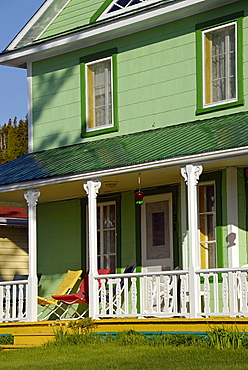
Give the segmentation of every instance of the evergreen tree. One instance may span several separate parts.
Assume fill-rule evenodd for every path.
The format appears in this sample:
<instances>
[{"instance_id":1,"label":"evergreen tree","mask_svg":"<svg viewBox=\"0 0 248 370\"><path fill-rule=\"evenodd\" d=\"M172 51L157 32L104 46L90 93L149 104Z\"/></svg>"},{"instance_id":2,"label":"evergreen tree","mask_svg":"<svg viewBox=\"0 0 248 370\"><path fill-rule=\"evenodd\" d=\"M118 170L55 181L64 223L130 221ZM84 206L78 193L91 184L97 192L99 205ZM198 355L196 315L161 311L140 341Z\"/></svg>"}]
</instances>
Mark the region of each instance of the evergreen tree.
<instances>
[{"instance_id":1,"label":"evergreen tree","mask_svg":"<svg viewBox=\"0 0 248 370\"><path fill-rule=\"evenodd\" d=\"M26 116L25 120L20 120L18 124L16 116L13 121L10 118L7 125L6 122L0 129L0 165L13 160L24 155L28 153L28 117Z\"/></svg>"}]
</instances>

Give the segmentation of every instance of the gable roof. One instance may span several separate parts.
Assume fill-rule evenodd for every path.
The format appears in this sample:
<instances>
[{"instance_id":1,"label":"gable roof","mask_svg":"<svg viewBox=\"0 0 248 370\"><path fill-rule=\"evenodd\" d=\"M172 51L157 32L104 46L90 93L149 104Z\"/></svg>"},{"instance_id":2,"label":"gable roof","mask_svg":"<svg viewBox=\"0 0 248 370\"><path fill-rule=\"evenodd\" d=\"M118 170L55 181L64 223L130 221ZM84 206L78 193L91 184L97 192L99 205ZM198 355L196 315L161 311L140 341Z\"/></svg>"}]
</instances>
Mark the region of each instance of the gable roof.
<instances>
[{"instance_id":1,"label":"gable roof","mask_svg":"<svg viewBox=\"0 0 248 370\"><path fill-rule=\"evenodd\" d=\"M86 47L130 34L162 24L186 17L228 4L233 3L240 0L160 0L145 6L118 16L110 17L103 19L98 18L102 13L102 8L98 6L103 0L46 0L37 12L24 27L7 48L4 52L0 53L0 63L6 65L11 66L26 67L25 64L29 61L35 61ZM59 19L64 26L60 26ZM80 12L76 11L80 8Z\"/></svg>"},{"instance_id":2,"label":"gable roof","mask_svg":"<svg viewBox=\"0 0 248 370\"><path fill-rule=\"evenodd\" d=\"M245 148L248 154L248 111L209 119L196 121L148 131L79 144L32 153L0 166L0 191L3 185L61 178L81 174L91 174L97 176L101 171L121 169L125 172L125 168L132 166L136 167L142 164L148 165L157 161L162 161L168 159L174 159L180 162L183 158L188 157L188 161L196 161L195 156L207 153L226 151L237 148Z\"/></svg>"}]
</instances>

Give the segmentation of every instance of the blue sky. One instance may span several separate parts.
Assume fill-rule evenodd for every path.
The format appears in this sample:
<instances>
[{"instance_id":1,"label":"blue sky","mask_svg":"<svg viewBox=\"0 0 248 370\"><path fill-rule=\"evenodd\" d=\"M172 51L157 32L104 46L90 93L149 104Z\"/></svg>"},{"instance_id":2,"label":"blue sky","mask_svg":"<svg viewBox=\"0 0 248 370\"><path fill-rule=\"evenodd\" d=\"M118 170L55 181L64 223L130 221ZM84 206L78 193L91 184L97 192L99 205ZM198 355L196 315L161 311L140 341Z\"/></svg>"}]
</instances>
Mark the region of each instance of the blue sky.
<instances>
[{"instance_id":1,"label":"blue sky","mask_svg":"<svg viewBox=\"0 0 248 370\"><path fill-rule=\"evenodd\" d=\"M0 126L8 122L9 118L13 119L16 115L18 121L25 118L27 111L27 95L26 74L26 70L22 70L18 68L7 67L0 65ZM0 0L0 12L1 16L0 27L0 51L3 51L6 47L13 39L26 23L45 1L43 0Z\"/></svg>"}]
</instances>

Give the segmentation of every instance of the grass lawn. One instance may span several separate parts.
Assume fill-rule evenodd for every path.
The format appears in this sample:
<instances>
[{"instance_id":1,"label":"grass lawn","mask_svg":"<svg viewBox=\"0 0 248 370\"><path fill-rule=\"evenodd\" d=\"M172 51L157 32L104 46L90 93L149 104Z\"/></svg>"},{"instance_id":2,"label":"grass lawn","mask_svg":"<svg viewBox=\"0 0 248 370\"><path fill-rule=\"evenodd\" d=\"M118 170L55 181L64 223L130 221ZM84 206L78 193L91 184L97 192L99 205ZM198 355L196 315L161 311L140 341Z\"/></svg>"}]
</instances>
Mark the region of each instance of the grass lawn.
<instances>
[{"instance_id":1,"label":"grass lawn","mask_svg":"<svg viewBox=\"0 0 248 370\"><path fill-rule=\"evenodd\" d=\"M196 369L203 370L215 369L222 370L248 369L248 349L228 350L222 350L191 347L175 347L123 346L112 344L107 344L97 345L93 345L80 345L57 347L45 347L29 349L5 351L0 351L0 369L57 369L61 370L66 369L87 369L91 370L114 369L129 370L142 369L167 369L185 370Z\"/></svg>"}]
</instances>

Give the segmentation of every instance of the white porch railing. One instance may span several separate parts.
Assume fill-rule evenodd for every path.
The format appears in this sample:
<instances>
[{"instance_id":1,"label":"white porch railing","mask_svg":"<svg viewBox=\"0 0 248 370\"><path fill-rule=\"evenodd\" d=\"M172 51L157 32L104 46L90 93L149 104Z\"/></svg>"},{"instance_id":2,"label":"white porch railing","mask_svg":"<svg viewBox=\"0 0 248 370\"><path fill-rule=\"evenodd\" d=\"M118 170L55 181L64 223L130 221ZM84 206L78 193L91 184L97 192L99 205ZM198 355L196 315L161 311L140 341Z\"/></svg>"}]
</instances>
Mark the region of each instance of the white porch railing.
<instances>
[{"instance_id":1,"label":"white porch railing","mask_svg":"<svg viewBox=\"0 0 248 370\"><path fill-rule=\"evenodd\" d=\"M173 271L166 271L142 273L98 275L94 278L100 281L101 286L99 287L97 300L98 304L96 317L100 318L115 317L137 317L141 318L150 317L189 317L190 313L190 299L189 272L185 270L175 270ZM221 316L226 316L237 317L248 316L248 267L243 268L228 268L204 269L196 271L197 282L196 297L195 301L198 308L196 317ZM0 282L0 322L27 321L26 302L27 304L28 280Z\"/></svg>"},{"instance_id":2,"label":"white porch railing","mask_svg":"<svg viewBox=\"0 0 248 370\"><path fill-rule=\"evenodd\" d=\"M188 317L188 278L187 280L188 271L168 271L144 273L120 274L114 274L94 277L100 281L101 285L98 296L98 317L128 317L132 316L141 317L164 317L179 316Z\"/></svg>"},{"instance_id":3,"label":"white porch railing","mask_svg":"<svg viewBox=\"0 0 248 370\"><path fill-rule=\"evenodd\" d=\"M197 316L234 316L248 316L247 297L248 292L247 277L248 268L241 268L221 268L196 271L198 279L198 285L200 302L199 303L200 311Z\"/></svg>"},{"instance_id":4,"label":"white porch railing","mask_svg":"<svg viewBox=\"0 0 248 370\"><path fill-rule=\"evenodd\" d=\"M119 274L114 274L94 277L101 282L98 296L98 312L97 317L101 318L106 317L183 317L189 317L190 313L190 301L189 271L178 270L176 271L169 271L145 273ZM220 316L248 316L248 310L247 302L248 292L248 283L247 278L248 268L238 268L224 268L196 270L197 282L195 302L199 308L197 312L197 317Z\"/></svg>"},{"instance_id":5,"label":"white porch railing","mask_svg":"<svg viewBox=\"0 0 248 370\"><path fill-rule=\"evenodd\" d=\"M0 282L0 322L24 321L25 321L27 316L26 311L27 288L28 280L19 280L17 281L10 281Z\"/></svg>"}]
</instances>

